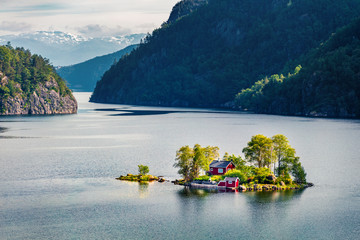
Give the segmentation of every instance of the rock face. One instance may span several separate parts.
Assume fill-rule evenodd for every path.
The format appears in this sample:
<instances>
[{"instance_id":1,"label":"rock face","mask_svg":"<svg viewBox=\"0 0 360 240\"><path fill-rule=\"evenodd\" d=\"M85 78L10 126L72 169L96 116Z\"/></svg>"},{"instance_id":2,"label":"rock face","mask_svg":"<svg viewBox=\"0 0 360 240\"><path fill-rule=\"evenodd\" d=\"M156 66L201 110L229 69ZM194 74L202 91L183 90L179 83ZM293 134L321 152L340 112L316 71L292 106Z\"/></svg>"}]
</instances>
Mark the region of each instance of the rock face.
<instances>
[{"instance_id":1,"label":"rock face","mask_svg":"<svg viewBox=\"0 0 360 240\"><path fill-rule=\"evenodd\" d=\"M51 79L43 83L39 83L35 91L33 91L30 95L23 94L20 83L16 83L14 87L16 93L12 96L7 97L7 99L1 99L2 103L1 102L3 111L0 114L1 115L22 115L33 114L31 115L40 114L72 114L77 112L77 104L76 100L72 94L67 94L62 96L59 91L59 87L57 83L54 78L49 78ZM0 87L7 86L9 79L0 72L0 76L1 80Z\"/></svg>"}]
</instances>

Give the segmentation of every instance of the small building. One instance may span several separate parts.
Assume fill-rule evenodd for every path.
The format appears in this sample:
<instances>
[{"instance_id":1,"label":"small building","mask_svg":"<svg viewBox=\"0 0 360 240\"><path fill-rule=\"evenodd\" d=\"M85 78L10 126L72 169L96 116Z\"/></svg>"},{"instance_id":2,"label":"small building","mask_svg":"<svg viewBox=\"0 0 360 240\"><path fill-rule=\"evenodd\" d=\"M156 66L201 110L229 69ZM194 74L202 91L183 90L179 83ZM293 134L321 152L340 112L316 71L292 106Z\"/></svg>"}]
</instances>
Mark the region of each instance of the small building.
<instances>
[{"instance_id":1,"label":"small building","mask_svg":"<svg viewBox=\"0 0 360 240\"><path fill-rule=\"evenodd\" d=\"M223 180L218 183L218 187L231 188L238 188L239 186L239 178L237 177L226 177L225 180Z\"/></svg>"},{"instance_id":2,"label":"small building","mask_svg":"<svg viewBox=\"0 0 360 240\"><path fill-rule=\"evenodd\" d=\"M212 161L209 167L210 169L210 174L213 175L222 175L226 173L228 171L235 168L235 166L233 162L231 161L223 161L216 160Z\"/></svg>"}]
</instances>

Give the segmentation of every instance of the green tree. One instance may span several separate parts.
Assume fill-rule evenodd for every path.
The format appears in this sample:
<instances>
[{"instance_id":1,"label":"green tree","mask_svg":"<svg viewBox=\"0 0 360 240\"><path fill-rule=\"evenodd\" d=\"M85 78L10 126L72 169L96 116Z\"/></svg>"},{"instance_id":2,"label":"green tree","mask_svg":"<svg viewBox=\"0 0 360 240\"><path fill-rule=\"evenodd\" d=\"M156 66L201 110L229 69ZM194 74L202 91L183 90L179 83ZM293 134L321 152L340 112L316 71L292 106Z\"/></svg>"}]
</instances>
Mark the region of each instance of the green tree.
<instances>
[{"instance_id":1,"label":"green tree","mask_svg":"<svg viewBox=\"0 0 360 240\"><path fill-rule=\"evenodd\" d=\"M251 163L255 163L259 168L264 167L270 167L271 163L272 163L274 158L273 149L273 144L271 139L263 135L256 135L252 137L250 142L248 142L248 146L244 148L242 152L245 154L245 157L247 161Z\"/></svg>"},{"instance_id":2,"label":"green tree","mask_svg":"<svg viewBox=\"0 0 360 240\"><path fill-rule=\"evenodd\" d=\"M139 174L143 175L147 175L149 172L149 167L145 165L138 165L138 168Z\"/></svg>"},{"instance_id":3,"label":"green tree","mask_svg":"<svg viewBox=\"0 0 360 240\"><path fill-rule=\"evenodd\" d=\"M184 177L185 181L190 181L195 178L199 176L201 170L208 171L209 169L209 165L211 161L218 157L218 152L219 148L217 147L209 146L205 147L201 147L201 145L197 144L192 148L185 146L181 147L177 152L174 167L179 168L178 173Z\"/></svg>"},{"instance_id":4,"label":"green tree","mask_svg":"<svg viewBox=\"0 0 360 240\"><path fill-rule=\"evenodd\" d=\"M226 152L223 157L224 160L228 161L232 161L234 163L237 170L244 170L244 169L246 166L246 161L242 159L243 158L239 155L240 156L235 156L234 154L230 155Z\"/></svg>"},{"instance_id":5,"label":"green tree","mask_svg":"<svg viewBox=\"0 0 360 240\"><path fill-rule=\"evenodd\" d=\"M288 139L283 135L279 134L272 136L273 147L274 153L278 164L277 171L278 177L280 174L280 170L282 169L281 165L283 161L287 162L291 162L294 160L295 156L295 149L290 146L289 143ZM274 173L276 172L275 169L275 163L274 166Z\"/></svg>"},{"instance_id":6,"label":"green tree","mask_svg":"<svg viewBox=\"0 0 360 240\"><path fill-rule=\"evenodd\" d=\"M291 173L294 178L295 182L300 183L306 183L306 175L307 175L304 168L301 164L298 157L297 156L294 160L293 165L292 163Z\"/></svg>"},{"instance_id":7,"label":"green tree","mask_svg":"<svg viewBox=\"0 0 360 240\"><path fill-rule=\"evenodd\" d=\"M182 147L176 152L176 159L174 160L178 161L174 164L174 167L179 168L178 173L183 176L183 177L185 181L189 181L190 179L190 175L193 159L194 153L193 149L187 145Z\"/></svg>"}]
</instances>

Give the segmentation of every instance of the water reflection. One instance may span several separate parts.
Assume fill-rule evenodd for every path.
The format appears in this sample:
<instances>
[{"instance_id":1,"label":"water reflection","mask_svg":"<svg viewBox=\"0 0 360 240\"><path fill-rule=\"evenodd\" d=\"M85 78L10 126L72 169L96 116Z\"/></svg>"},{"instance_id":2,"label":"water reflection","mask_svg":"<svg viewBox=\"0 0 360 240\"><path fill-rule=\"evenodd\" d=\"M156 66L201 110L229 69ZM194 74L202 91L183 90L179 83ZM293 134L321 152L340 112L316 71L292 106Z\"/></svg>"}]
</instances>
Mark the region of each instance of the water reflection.
<instances>
[{"instance_id":1,"label":"water reflection","mask_svg":"<svg viewBox=\"0 0 360 240\"><path fill-rule=\"evenodd\" d=\"M144 198L148 197L149 193L149 183L147 182L139 182L138 184L138 188L139 196L140 198Z\"/></svg>"},{"instance_id":2,"label":"water reflection","mask_svg":"<svg viewBox=\"0 0 360 240\"><path fill-rule=\"evenodd\" d=\"M248 192L244 192L244 196L248 199L249 202L263 203L282 202L293 200L300 198L303 192L304 192L304 188L303 190L295 190L275 191L268 191Z\"/></svg>"},{"instance_id":3,"label":"water reflection","mask_svg":"<svg viewBox=\"0 0 360 240\"><path fill-rule=\"evenodd\" d=\"M217 193L218 191L214 189L198 189L186 187L185 186L182 190L178 191L178 194L182 197L189 198L194 197L203 198L207 196L211 193Z\"/></svg>"}]
</instances>

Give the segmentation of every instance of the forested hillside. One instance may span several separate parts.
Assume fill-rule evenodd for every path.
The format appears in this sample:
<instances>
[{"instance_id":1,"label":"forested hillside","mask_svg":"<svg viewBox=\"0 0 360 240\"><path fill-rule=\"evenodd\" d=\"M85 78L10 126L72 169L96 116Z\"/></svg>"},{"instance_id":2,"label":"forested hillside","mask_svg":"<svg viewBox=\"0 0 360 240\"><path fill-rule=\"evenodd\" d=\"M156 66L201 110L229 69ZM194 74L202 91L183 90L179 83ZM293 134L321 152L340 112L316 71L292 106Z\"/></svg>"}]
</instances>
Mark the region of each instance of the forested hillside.
<instances>
[{"instance_id":1,"label":"forested hillside","mask_svg":"<svg viewBox=\"0 0 360 240\"><path fill-rule=\"evenodd\" d=\"M311 50L327 39L337 29L349 23L360 14L360 0L350 0L344 1L328 0L230 0L225 1L209 0L207 4L201 6L188 14L169 24L165 23L146 38L144 42L134 51L130 55L123 58L105 74L98 83L90 101L98 102L174 106L191 106L208 107L221 106L234 99L235 94L252 85L258 80L266 76L282 71L285 65L295 69L297 59Z\"/></svg>"},{"instance_id":2,"label":"forested hillside","mask_svg":"<svg viewBox=\"0 0 360 240\"><path fill-rule=\"evenodd\" d=\"M87 92L91 92L95 89L96 82L100 80L104 73L124 55L129 53L139 45L131 45L119 51L106 55L97 57L81 63L69 66L61 67L57 69L57 73L64 79L68 82L69 86L73 91Z\"/></svg>"},{"instance_id":3,"label":"forested hillside","mask_svg":"<svg viewBox=\"0 0 360 240\"><path fill-rule=\"evenodd\" d=\"M57 75L53 67L49 64L49 60L43 58L37 55L32 55L30 51L22 48L14 48L9 44L6 46L0 46L0 115L38 114L53 114L76 113L77 109L77 103L70 90L66 85L65 81Z\"/></svg>"},{"instance_id":4,"label":"forested hillside","mask_svg":"<svg viewBox=\"0 0 360 240\"><path fill-rule=\"evenodd\" d=\"M297 67L294 73L289 75L274 75L256 82L251 88L243 90L236 97L236 102L239 107L261 113L270 113L292 115L319 116L330 117L360 117L360 19L357 20L338 31L327 41L318 48L313 50L299 61L302 65Z\"/></svg>"}]
</instances>

